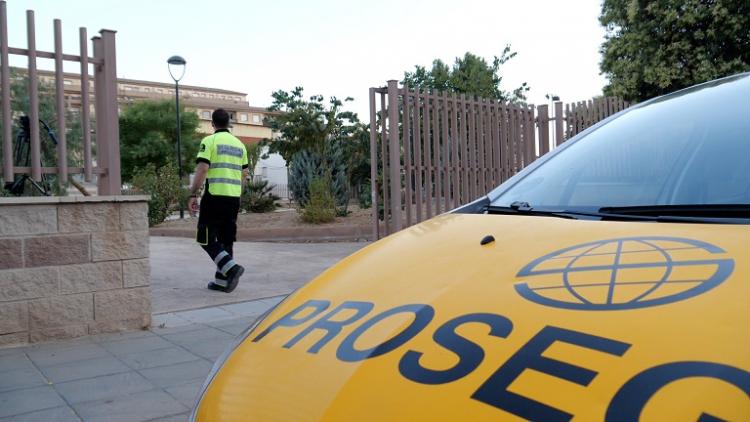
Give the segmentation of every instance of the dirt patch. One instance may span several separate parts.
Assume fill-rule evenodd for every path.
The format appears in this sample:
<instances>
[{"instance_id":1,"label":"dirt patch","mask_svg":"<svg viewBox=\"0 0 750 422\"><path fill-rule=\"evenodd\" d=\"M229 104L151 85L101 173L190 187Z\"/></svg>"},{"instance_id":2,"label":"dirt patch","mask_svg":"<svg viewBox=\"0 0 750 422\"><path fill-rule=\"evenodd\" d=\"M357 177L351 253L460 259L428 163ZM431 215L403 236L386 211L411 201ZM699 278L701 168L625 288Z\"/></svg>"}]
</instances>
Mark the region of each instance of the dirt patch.
<instances>
[{"instance_id":1,"label":"dirt patch","mask_svg":"<svg viewBox=\"0 0 750 422\"><path fill-rule=\"evenodd\" d=\"M332 223L318 224L311 224L303 222L300 218L300 215L294 207L285 204L274 212L264 213L241 213L238 217L237 229L272 228L317 227L325 228L326 227L355 226L372 224L371 209L361 209L356 205L350 205L348 209L351 213L345 217L337 217ZM177 220L167 221L155 227L157 228L182 229L194 229L197 218L187 218L184 220Z\"/></svg>"}]
</instances>

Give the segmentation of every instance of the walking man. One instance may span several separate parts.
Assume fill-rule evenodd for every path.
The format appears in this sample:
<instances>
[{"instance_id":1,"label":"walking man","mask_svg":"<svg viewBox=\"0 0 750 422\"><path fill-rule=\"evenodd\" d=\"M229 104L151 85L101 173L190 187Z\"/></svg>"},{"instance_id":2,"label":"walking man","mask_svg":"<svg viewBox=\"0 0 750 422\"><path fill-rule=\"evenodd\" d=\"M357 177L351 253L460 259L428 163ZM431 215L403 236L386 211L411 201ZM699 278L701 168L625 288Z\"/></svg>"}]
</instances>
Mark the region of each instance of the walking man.
<instances>
[{"instance_id":1,"label":"walking man","mask_svg":"<svg viewBox=\"0 0 750 422\"><path fill-rule=\"evenodd\" d=\"M224 109L216 109L212 115L212 123L215 133L204 138L201 142L196 161L195 176L191 187L188 208L193 217L200 207L196 240L213 260L217 268L214 281L208 283L208 289L230 293L235 289L245 269L233 260L233 243L236 239L236 222L240 204L240 198L244 181L248 173L248 159L245 145L228 131L230 116ZM205 187L199 208L197 200L199 189L205 182Z\"/></svg>"}]
</instances>

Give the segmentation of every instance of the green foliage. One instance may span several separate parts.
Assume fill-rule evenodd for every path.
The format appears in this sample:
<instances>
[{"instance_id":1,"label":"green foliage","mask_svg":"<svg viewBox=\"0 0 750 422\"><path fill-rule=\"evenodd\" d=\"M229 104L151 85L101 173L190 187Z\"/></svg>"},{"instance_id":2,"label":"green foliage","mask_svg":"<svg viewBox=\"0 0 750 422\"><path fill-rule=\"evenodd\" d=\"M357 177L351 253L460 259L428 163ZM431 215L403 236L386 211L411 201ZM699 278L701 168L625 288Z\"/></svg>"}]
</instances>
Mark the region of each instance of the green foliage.
<instances>
[{"instance_id":1,"label":"green foliage","mask_svg":"<svg viewBox=\"0 0 750 422\"><path fill-rule=\"evenodd\" d=\"M176 167L177 159L176 112L174 101L169 100L136 102L124 109L119 120L120 130L122 179L130 182L136 174L135 169L141 167L146 163L152 163L157 169L172 162ZM200 141L200 135L197 130L199 126L199 120L196 113L186 111L181 106L181 144L183 171L183 175L188 174L192 168Z\"/></svg>"},{"instance_id":2,"label":"green foliage","mask_svg":"<svg viewBox=\"0 0 750 422\"><path fill-rule=\"evenodd\" d=\"M153 226L163 222L184 195L184 189L180 188L179 178L176 169L172 163L168 163L163 166L157 168L153 163L148 163L144 167L135 169L132 181L133 189L133 193L151 195L149 202L149 226Z\"/></svg>"},{"instance_id":3,"label":"green foliage","mask_svg":"<svg viewBox=\"0 0 750 422\"><path fill-rule=\"evenodd\" d=\"M500 73L501 66L517 55L508 44L499 57L495 56L491 65L483 58L466 51L463 58L457 57L452 68L439 59L434 60L430 71L422 66L415 66L414 72L405 72L403 83L410 87L425 90L436 90L486 98L496 99L505 102L522 102L526 100L526 92L530 91L526 83L510 92L505 91L500 88L502 80Z\"/></svg>"},{"instance_id":4,"label":"green foliage","mask_svg":"<svg viewBox=\"0 0 750 422\"><path fill-rule=\"evenodd\" d=\"M609 78L609 83L604 89L605 95L618 96L631 101L640 101L713 79L750 70L750 3L746 0L667 0L659 1L633 0L603 0L600 21L606 31L605 41L599 50L602 54L601 71Z\"/></svg>"},{"instance_id":5,"label":"green foliage","mask_svg":"<svg viewBox=\"0 0 750 422\"><path fill-rule=\"evenodd\" d=\"M252 175L261 157L262 153L263 147L260 143L256 143L246 147L248 158L248 168L251 175Z\"/></svg>"},{"instance_id":6,"label":"green foliage","mask_svg":"<svg viewBox=\"0 0 750 422\"><path fill-rule=\"evenodd\" d=\"M277 206L276 201L281 198L271 193L275 185L270 185L267 180L261 180L255 181L250 179L246 185L241 197L241 208L247 212L260 213L270 212L276 209Z\"/></svg>"},{"instance_id":7,"label":"green foliage","mask_svg":"<svg viewBox=\"0 0 750 422\"><path fill-rule=\"evenodd\" d=\"M308 206L311 200L310 195L312 182L317 179L325 180L329 184L328 188L335 200L335 204L338 208L338 213L346 215L349 197L349 184L343 152L340 148L332 147L331 153L325 156L314 152L302 151L296 154L292 159L290 167L289 187L292 198L303 208Z\"/></svg>"},{"instance_id":8,"label":"green foliage","mask_svg":"<svg viewBox=\"0 0 750 422\"><path fill-rule=\"evenodd\" d=\"M306 222L317 224L330 222L335 219L335 201L330 189L331 181L324 177L316 177L310 182L309 189L309 194L310 200L306 207L303 209L301 219Z\"/></svg>"},{"instance_id":9,"label":"green foliage","mask_svg":"<svg viewBox=\"0 0 750 422\"><path fill-rule=\"evenodd\" d=\"M325 154L330 144L336 140L349 138L359 121L356 113L341 110L345 102L352 101L352 97L343 101L331 96L326 106L323 96L319 95L310 96L309 100L303 99L303 87L297 87L291 92L280 90L273 93L273 105L267 109L272 112L281 112L268 117L266 123L281 135L276 139L264 139L262 143L269 148L268 153L278 153L289 163L298 152L305 150L321 154Z\"/></svg>"}]
</instances>

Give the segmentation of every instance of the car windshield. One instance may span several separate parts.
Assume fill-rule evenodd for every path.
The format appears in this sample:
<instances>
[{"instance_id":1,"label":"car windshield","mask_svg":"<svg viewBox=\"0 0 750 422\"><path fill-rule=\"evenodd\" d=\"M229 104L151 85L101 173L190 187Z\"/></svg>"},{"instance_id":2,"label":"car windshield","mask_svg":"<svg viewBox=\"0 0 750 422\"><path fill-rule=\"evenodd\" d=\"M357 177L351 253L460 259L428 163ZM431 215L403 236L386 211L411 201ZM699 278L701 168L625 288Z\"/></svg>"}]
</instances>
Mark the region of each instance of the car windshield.
<instances>
[{"instance_id":1,"label":"car windshield","mask_svg":"<svg viewBox=\"0 0 750 422\"><path fill-rule=\"evenodd\" d=\"M519 203L528 204L535 209L596 210L607 207L662 206L728 204L750 205L750 114L747 103L750 98L750 75L745 74L696 87L663 97L649 104L630 111L600 127L572 144L528 174L508 189L502 186L489 195L493 206L506 207Z\"/></svg>"}]
</instances>

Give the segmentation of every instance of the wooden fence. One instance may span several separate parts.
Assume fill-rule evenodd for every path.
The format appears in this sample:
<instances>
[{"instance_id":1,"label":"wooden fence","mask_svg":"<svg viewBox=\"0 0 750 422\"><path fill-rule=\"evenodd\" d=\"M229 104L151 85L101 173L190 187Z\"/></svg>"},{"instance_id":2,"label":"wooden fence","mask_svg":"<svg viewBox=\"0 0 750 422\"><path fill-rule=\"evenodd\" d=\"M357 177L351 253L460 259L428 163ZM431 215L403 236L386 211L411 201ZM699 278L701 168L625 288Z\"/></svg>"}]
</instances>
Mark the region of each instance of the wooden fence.
<instances>
[{"instance_id":1,"label":"wooden fence","mask_svg":"<svg viewBox=\"0 0 750 422\"><path fill-rule=\"evenodd\" d=\"M504 103L490 99L472 98L462 95L414 90L407 87L399 88L397 81L389 81L387 87L370 89L371 192L373 207L373 239L382 237L477 199L553 148L587 127L627 106L624 102L611 97L566 105L564 115L562 102L553 103L554 113L551 117L547 105L536 106Z\"/></svg>"},{"instance_id":2,"label":"wooden fence","mask_svg":"<svg viewBox=\"0 0 750 422\"><path fill-rule=\"evenodd\" d=\"M62 25L59 19L54 19L54 52L36 50L36 37L34 11L28 10L26 14L27 36L27 48L16 48L8 46L8 22L6 2L0 0L0 106L2 113L2 139L3 151L2 174L5 182L13 182L17 174L29 174L34 181L42 181L43 174L57 174L60 184L66 183L69 174L83 173L86 181L92 181L93 173L97 175L98 195L115 195L121 192L119 130L117 96L115 31L101 30L100 35L92 38L93 48L93 57L89 57L87 28L79 28L79 55L64 54L62 44ZM57 159L57 167L43 167L41 157L39 106L39 82L37 68L37 58L54 59L55 76ZM84 160L83 167L68 167L67 150L63 66L64 61L80 63L82 140ZM9 58L10 54L28 57L27 77L28 81L29 109L14 115L11 109L10 69ZM28 116L29 127L30 163L27 167L14 164L13 119L22 115ZM96 149L96 167L92 157L90 97L93 93L94 98L93 113L95 117ZM90 92L89 64L93 66L93 92Z\"/></svg>"}]
</instances>

